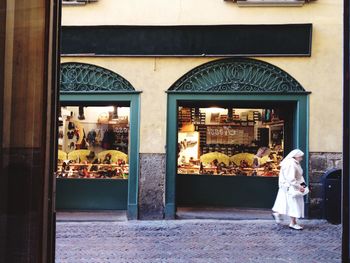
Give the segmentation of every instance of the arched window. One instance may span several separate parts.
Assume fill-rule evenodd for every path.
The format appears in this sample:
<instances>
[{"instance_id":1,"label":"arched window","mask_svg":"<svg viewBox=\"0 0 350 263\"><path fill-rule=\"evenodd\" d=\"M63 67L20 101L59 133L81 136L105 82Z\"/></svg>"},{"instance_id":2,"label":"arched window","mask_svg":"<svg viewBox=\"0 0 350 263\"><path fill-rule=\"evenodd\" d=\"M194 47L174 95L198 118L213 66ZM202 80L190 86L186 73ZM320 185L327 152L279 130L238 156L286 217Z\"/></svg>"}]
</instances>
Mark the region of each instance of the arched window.
<instances>
[{"instance_id":1,"label":"arched window","mask_svg":"<svg viewBox=\"0 0 350 263\"><path fill-rule=\"evenodd\" d=\"M306 179L308 179L308 94L298 81L283 70L269 63L249 58L231 58L212 61L194 68L179 79L168 89L167 144L166 205L166 217L174 218L177 205L182 206L200 205L205 206L242 206L255 208L272 207L277 189L278 177L278 165L284 154L294 148L301 148L306 154L303 164ZM266 147L271 154L257 157Z\"/></svg>"}]
</instances>

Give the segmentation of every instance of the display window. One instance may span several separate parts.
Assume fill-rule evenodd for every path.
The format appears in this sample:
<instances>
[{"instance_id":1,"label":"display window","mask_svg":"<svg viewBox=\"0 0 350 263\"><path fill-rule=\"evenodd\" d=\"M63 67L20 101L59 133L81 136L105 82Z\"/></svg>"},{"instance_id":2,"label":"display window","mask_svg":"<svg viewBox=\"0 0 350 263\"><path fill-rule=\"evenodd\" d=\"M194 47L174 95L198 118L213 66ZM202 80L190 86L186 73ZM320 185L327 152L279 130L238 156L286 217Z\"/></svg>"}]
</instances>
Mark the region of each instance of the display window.
<instances>
[{"instance_id":1,"label":"display window","mask_svg":"<svg viewBox=\"0 0 350 263\"><path fill-rule=\"evenodd\" d=\"M88 106L80 105L78 106L66 106L60 108L58 144L58 165L56 175L59 178L77 178L94 179L98 178L111 179L128 179L129 171L128 157L129 149L129 131L130 107L108 106Z\"/></svg>"},{"instance_id":2,"label":"display window","mask_svg":"<svg viewBox=\"0 0 350 263\"><path fill-rule=\"evenodd\" d=\"M291 116L286 108L275 106L249 108L251 107L191 107L187 105L178 107L178 174L188 174L230 176L250 176L277 177L279 173L280 168L279 164L283 158L286 147L286 143L289 144L288 134L290 134L290 129L288 122Z\"/></svg>"}]
</instances>

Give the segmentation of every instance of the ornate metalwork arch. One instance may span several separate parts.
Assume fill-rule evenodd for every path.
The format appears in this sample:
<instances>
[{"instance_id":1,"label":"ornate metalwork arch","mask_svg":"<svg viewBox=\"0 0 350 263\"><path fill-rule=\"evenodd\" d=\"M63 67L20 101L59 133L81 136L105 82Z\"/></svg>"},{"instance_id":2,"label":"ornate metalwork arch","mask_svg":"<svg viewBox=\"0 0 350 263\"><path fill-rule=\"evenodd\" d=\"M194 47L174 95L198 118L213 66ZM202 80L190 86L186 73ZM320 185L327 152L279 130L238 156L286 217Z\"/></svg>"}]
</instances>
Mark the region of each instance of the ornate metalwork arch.
<instances>
[{"instance_id":1,"label":"ornate metalwork arch","mask_svg":"<svg viewBox=\"0 0 350 263\"><path fill-rule=\"evenodd\" d=\"M303 87L291 76L281 69L266 62L247 58L231 58L218 60L204 64L190 71L173 84L168 91L179 93L183 92L198 93L226 93L277 93L307 93Z\"/></svg>"},{"instance_id":2,"label":"ornate metalwork arch","mask_svg":"<svg viewBox=\"0 0 350 263\"><path fill-rule=\"evenodd\" d=\"M119 92L123 93L128 92L135 92L135 90L131 84L125 79L116 73L104 68L97 66L89 64L81 63L72 63L70 62L61 64L60 85L60 91L63 92Z\"/></svg>"}]
</instances>

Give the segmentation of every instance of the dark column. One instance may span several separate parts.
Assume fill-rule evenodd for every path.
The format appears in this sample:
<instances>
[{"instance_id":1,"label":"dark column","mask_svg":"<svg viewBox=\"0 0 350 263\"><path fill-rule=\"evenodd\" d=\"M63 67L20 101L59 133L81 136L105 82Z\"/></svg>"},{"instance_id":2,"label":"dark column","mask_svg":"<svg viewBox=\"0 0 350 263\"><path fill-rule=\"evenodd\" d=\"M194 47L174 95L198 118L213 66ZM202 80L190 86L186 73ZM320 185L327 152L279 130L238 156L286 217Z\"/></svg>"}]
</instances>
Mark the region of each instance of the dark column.
<instances>
[{"instance_id":1,"label":"dark column","mask_svg":"<svg viewBox=\"0 0 350 263\"><path fill-rule=\"evenodd\" d=\"M0 0L0 170L0 262L33 263L40 262L44 263L53 262L54 232L53 193L53 170L56 150L55 146L57 86L57 56L58 8L56 0Z\"/></svg>"},{"instance_id":2,"label":"dark column","mask_svg":"<svg viewBox=\"0 0 350 263\"><path fill-rule=\"evenodd\" d=\"M344 60L344 70L343 77L344 75L343 86L343 113L343 158L342 195L342 222L343 226L342 241L342 262L350 262L349 247L349 236L350 234L349 229L350 225L349 218L349 200L350 198L349 194L350 184L349 175L350 169L349 165L350 159L349 151L350 151L349 129L350 119L350 97L349 66L349 47L350 43L349 36L349 0L344 0L344 54L343 52Z\"/></svg>"}]
</instances>

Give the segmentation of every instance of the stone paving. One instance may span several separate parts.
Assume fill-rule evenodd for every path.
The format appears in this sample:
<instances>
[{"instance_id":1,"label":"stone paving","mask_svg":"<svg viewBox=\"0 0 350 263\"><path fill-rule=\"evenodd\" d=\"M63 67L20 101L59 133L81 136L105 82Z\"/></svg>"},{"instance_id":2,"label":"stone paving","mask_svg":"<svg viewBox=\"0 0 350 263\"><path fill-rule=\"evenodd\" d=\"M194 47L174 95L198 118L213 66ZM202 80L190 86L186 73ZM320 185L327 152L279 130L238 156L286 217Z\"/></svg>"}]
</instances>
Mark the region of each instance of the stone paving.
<instances>
[{"instance_id":1,"label":"stone paving","mask_svg":"<svg viewBox=\"0 0 350 263\"><path fill-rule=\"evenodd\" d=\"M146 221L112 222L57 222L56 263L146 263L231 263L237 262L268 263L288 262L299 263L326 263L341 262L341 226L329 224L322 220L306 220L301 222L305 228L302 232L289 229L287 225L277 225L271 220L174 220L170 221Z\"/></svg>"}]
</instances>

